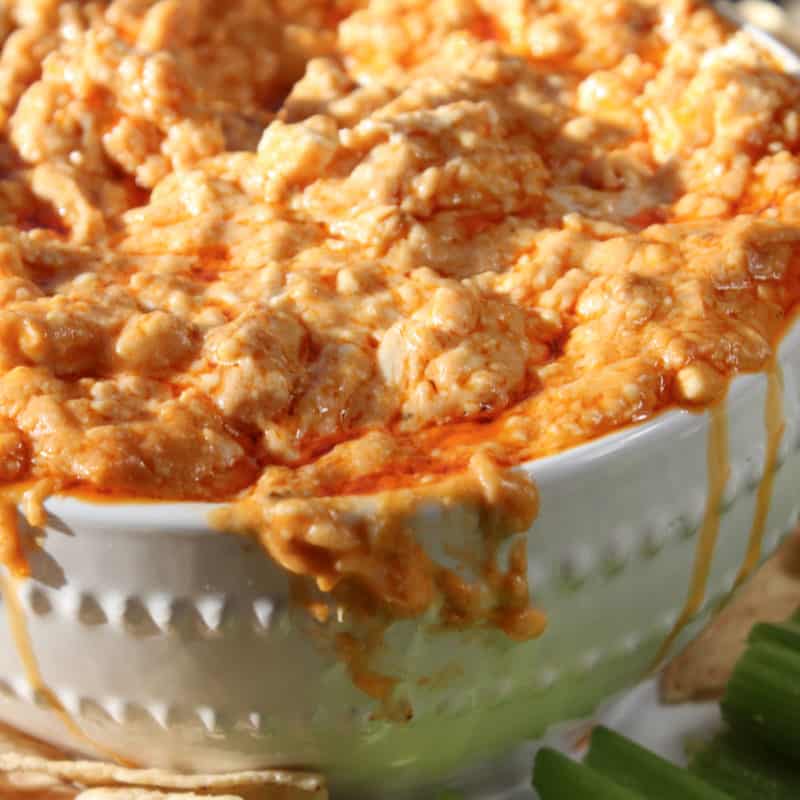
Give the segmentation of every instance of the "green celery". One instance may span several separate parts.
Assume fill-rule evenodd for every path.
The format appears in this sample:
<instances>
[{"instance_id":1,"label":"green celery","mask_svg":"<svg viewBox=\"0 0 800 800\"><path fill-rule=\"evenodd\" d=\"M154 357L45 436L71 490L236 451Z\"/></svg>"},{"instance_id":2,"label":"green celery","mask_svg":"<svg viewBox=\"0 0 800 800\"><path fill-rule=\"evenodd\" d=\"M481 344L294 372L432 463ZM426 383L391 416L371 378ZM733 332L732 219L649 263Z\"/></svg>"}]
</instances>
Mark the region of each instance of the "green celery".
<instances>
[{"instance_id":1,"label":"green celery","mask_svg":"<svg viewBox=\"0 0 800 800\"><path fill-rule=\"evenodd\" d=\"M800 797L800 772L780 756L751 737L740 735L730 729L717 736L713 741L694 756L690 764L690 771L707 782L728 793L736 800L795 800Z\"/></svg>"},{"instance_id":2,"label":"green celery","mask_svg":"<svg viewBox=\"0 0 800 800\"><path fill-rule=\"evenodd\" d=\"M783 624L761 623L754 626L747 641L750 645L761 643L770 643L783 646L800 653L800 624L793 622L781 623Z\"/></svg>"},{"instance_id":3,"label":"green celery","mask_svg":"<svg viewBox=\"0 0 800 800\"><path fill-rule=\"evenodd\" d=\"M729 800L729 795L708 784L698 777L660 757L626 738L601 726L594 729L586 761L587 765L612 778L620 784L652 800Z\"/></svg>"},{"instance_id":4,"label":"green celery","mask_svg":"<svg viewBox=\"0 0 800 800\"><path fill-rule=\"evenodd\" d=\"M574 761L557 751L549 748L543 748L538 753L534 765L533 785L542 800L645 800L649 796L623 787L611 779L599 773L587 766Z\"/></svg>"},{"instance_id":5,"label":"green celery","mask_svg":"<svg viewBox=\"0 0 800 800\"><path fill-rule=\"evenodd\" d=\"M738 662L729 681L721 706L723 717L737 731L757 738L777 751L794 760L800 753L800 654L784 646L764 641L758 641L748 647Z\"/></svg>"}]
</instances>

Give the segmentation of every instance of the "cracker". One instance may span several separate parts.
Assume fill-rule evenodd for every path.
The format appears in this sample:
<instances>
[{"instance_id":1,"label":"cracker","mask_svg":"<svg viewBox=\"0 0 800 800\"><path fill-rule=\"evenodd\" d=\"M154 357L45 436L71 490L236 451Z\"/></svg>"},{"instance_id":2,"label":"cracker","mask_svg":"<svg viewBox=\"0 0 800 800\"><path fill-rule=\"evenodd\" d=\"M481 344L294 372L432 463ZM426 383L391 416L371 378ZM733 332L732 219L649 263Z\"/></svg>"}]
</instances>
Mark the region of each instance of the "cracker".
<instances>
[{"instance_id":1,"label":"cracker","mask_svg":"<svg viewBox=\"0 0 800 800\"><path fill-rule=\"evenodd\" d=\"M8 726L0 724L0 753L13 753L28 756L34 756L54 761L65 760L69 757L64 751L29 736Z\"/></svg>"},{"instance_id":2,"label":"cracker","mask_svg":"<svg viewBox=\"0 0 800 800\"><path fill-rule=\"evenodd\" d=\"M48 777L23 773L24 774L0 775L0 799L5 800L74 800L78 790Z\"/></svg>"},{"instance_id":3,"label":"cracker","mask_svg":"<svg viewBox=\"0 0 800 800\"><path fill-rule=\"evenodd\" d=\"M55 777L39 773L14 771L0 773L0 800L74 800L78 790L69 786ZM51 746L36 740L6 726L0 725L0 752L12 752L46 758L59 759L67 757L63 752Z\"/></svg>"},{"instance_id":4,"label":"cracker","mask_svg":"<svg viewBox=\"0 0 800 800\"><path fill-rule=\"evenodd\" d=\"M0 724L0 800L71 800L77 797L93 800L190 800L198 796L246 800L324 800L327 796L322 776L316 773L290 770L256 770L222 774L185 774L158 769L133 769L102 762L72 759L63 751ZM77 786L85 789L81 795Z\"/></svg>"},{"instance_id":5,"label":"cracker","mask_svg":"<svg viewBox=\"0 0 800 800\"><path fill-rule=\"evenodd\" d=\"M204 789L227 789L269 785L289 786L311 792L317 791L322 787L323 781L321 775L283 770L259 770L220 774L185 774L158 769L132 769L103 762L83 760L52 761L41 757L16 753L0 753L0 772L36 772L88 786L102 786L115 785L185 790Z\"/></svg>"},{"instance_id":6,"label":"cracker","mask_svg":"<svg viewBox=\"0 0 800 800\"><path fill-rule=\"evenodd\" d=\"M750 580L703 630L664 670L660 684L661 700L668 703L721 698L735 664L743 651L751 628L758 622L781 622L794 613L800 605L800 532L795 532Z\"/></svg>"},{"instance_id":7,"label":"cracker","mask_svg":"<svg viewBox=\"0 0 800 800\"><path fill-rule=\"evenodd\" d=\"M154 790L124 787L126 788L97 788L88 790L81 793L75 800L208 800L208 795L200 795L193 793L166 793ZM215 800L243 800L239 795L218 795Z\"/></svg>"},{"instance_id":8,"label":"cracker","mask_svg":"<svg viewBox=\"0 0 800 800\"><path fill-rule=\"evenodd\" d=\"M209 800L209 795L204 793L163 791L130 787L106 787L89 789L79 794L74 800ZM281 787L276 791L273 786L266 792L258 789L235 794L213 795L213 800L300 800L308 796L304 793L299 793L290 787Z\"/></svg>"},{"instance_id":9,"label":"cracker","mask_svg":"<svg viewBox=\"0 0 800 800\"><path fill-rule=\"evenodd\" d=\"M126 786L174 790L222 790L269 786L290 788L308 792L319 792L323 785L323 777L314 773L304 773L287 770L258 770L219 774L185 774L158 769L131 769L103 762L75 760L54 761L38 756L12 753L0 753L0 772L32 772L52 776L61 780L86 786Z\"/></svg>"}]
</instances>

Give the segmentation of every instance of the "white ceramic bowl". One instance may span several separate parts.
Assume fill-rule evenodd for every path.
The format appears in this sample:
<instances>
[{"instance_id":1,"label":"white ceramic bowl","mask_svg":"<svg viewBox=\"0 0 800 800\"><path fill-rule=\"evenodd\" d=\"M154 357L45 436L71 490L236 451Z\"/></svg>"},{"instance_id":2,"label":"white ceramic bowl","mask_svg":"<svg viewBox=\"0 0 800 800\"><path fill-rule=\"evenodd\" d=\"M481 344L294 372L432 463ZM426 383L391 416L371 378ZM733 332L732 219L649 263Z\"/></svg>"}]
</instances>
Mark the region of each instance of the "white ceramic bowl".
<instances>
[{"instance_id":1,"label":"white ceramic bowl","mask_svg":"<svg viewBox=\"0 0 800 800\"><path fill-rule=\"evenodd\" d=\"M405 724L369 719L375 704L353 687L339 658L307 635L304 615L290 607L286 574L244 540L211 531L206 520L210 506L199 504L91 504L72 498L53 498L46 504L50 516L42 548L29 550L34 577L20 589L32 644L45 681L88 736L123 756L147 765L214 771L270 765L308 765L324 769L347 796L418 795L419 786L454 778L466 783L516 781L513 745L558 721L578 717L643 675L684 601L707 496L707 448L709 415L672 411L646 423L564 453L524 465L541 489L541 513L529 538L530 582L535 600L549 614L550 626L542 638L520 645L491 630L435 632L416 622L400 622L388 629L379 667L400 678L400 689L412 700L414 719ZM744 553L765 457L765 376L738 377L728 395L730 471L705 610L729 588ZM800 324L796 324L781 344L786 422L767 527L766 547L771 550L798 519L800 507ZM41 695L28 684L4 615L0 624L0 719L47 740L85 752L89 745L72 737ZM465 509L427 510L417 520L418 535L442 558L447 544L479 543L476 515ZM506 754L508 769L498 769L500 752Z\"/></svg>"},{"instance_id":2,"label":"white ceramic bowl","mask_svg":"<svg viewBox=\"0 0 800 800\"><path fill-rule=\"evenodd\" d=\"M708 414L669 412L650 422L526 466L542 492L541 512L530 538L530 582L537 602L547 610L552 624L542 638L519 645L494 632L432 632L411 621L391 627L382 656L386 671L399 676L416 712L413 722L402 724L367 719L374 704L352 687L339 659L304 635L303 614L290 609L286 574L241 539L210 531L205 519L210 506L194 504L94 504L58 497L47 503L51 517L42 550L30 550L34 578L20 589L34 648L45 680L89 736L126 757L151 765L222 770L277 764L313 765L328 771L339 785L387 791L459 774L558 721L586 714L598 702L641 677L683 604L706 500ZM765 455L765 376L748 374L735 380L728 397L730 468L708 596L710 604L729 588L744 553ZM800 506L800 327L796 324L781 345L786 421L767 529L766 547L771 549L798 519ZM85 751L29 686L5 622L0 627L0 718L43 738ZM419 533L437 550L450 543L478 542L477 520L465 509L426 511L419 520ZM433 676L441 678L424 687L417 680Z\"/></svg>"}]
</instances>

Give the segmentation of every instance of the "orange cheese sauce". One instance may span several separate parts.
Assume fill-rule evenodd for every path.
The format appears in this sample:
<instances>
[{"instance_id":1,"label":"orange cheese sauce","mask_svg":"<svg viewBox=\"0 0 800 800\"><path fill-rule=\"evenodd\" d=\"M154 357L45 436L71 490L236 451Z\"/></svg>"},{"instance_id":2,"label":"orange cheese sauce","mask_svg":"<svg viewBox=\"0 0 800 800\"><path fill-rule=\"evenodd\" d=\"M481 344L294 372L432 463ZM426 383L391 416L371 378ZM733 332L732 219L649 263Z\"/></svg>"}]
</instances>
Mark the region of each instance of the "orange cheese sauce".
<instances>
[{"instance_id":1,"label":"orange cheese sauce","mask_svg":"<svg viewBox=\"0 0 800 800\"><path fill-rule=\"evenodd\" d=\"M722 407L712 408L708 435L707 464L708 483L705 514L697 536L696 555L685 602L670 632L662 644L655 660L656 665L668 653L680 634L701 608L706 598L706 592L721 521L723 495L730 471L728 447L728 430L726 410Z\"/></svg>"},{"instance_id":2,"label":"orange cheese sauce","mask_svg":"<svg viewBox=\"0 0 800 800\"><path fill-rule=\"evenodd\" d=\"M778 466L778 455L785 428L785 419L783 407L783 378L780 366L777 361L770 366L767 375L767 391L764 412L764 419L766 435L766 447L763 471L756 495L756 506L744 560L735 581L737 587L754 572L762 556L763 544L772 498L775 474Z\"/></svg>"},{"instance_id":3,"label":"orange cheese sauce","mask_svg":"<svg viewBox=\"0 0 800 800\"><path fill-rule=\"evenodd\" d=\"M30 576L30 569L23 548L17 518L18 513L16 504L3 501L0 505L0 563L8 568L12 575L22 578Z\"/></svg>"}]
</instances>

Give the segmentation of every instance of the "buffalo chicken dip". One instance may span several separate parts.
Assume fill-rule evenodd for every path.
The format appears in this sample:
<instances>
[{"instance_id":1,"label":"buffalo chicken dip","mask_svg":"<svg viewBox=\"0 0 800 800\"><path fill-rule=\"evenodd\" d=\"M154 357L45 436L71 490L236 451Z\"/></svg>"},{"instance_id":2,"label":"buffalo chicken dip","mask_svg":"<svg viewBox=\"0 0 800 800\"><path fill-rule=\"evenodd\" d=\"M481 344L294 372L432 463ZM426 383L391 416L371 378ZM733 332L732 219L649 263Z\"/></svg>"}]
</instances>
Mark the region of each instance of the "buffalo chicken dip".
<instances>
[{"instance_id":1,"label":"buffalo chicken dip","mask_svg":"<svg viewBox=\"0 0 800 800\"><path fill-rule=\"evenodd\" d=\"M127 498L223 501L215 526L256 537L292 578L354 613L416 617L434 607L444 625L489 624L520 640L540 635L546 622L528 595L525 536L537 512L536 488L512 467L649 418L667 407L712 407L736 372L767 369L800 296L800 85L763 49L699 2L645 0L114 0L110 2L9 1L0 6L0 478L9 487L23 487L23 507L35 525L48 494L71 491ZM435 562L405 521L424 502L464 503L478 510L487 536L484 558L474 580ZM12 524L3 524L0 548L6 562L24 571ZM322 623L330 606L309 602Z\"/></svg>"}]
</instances>

